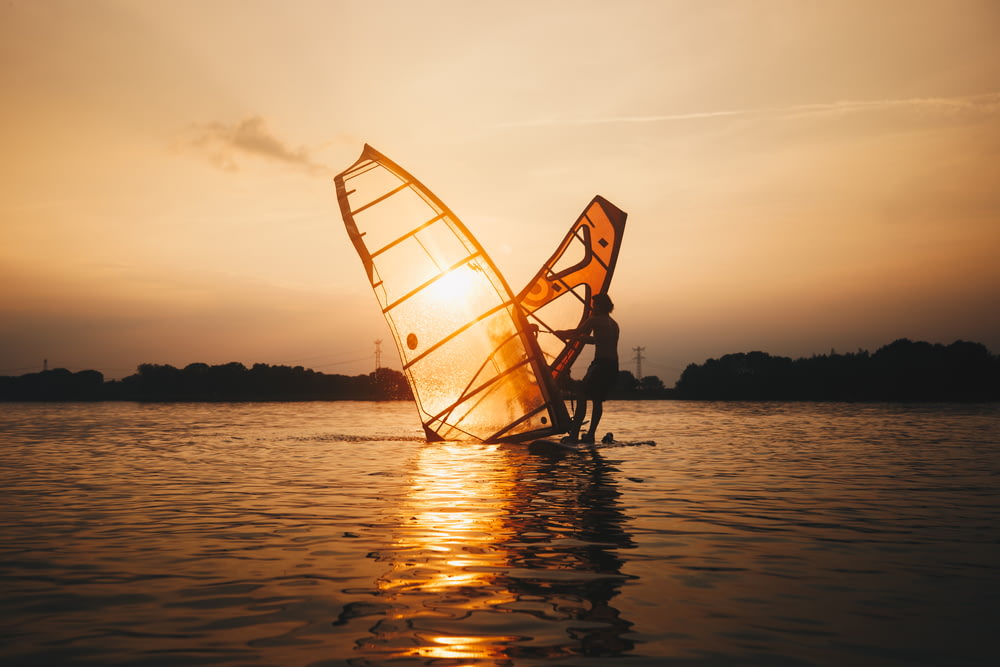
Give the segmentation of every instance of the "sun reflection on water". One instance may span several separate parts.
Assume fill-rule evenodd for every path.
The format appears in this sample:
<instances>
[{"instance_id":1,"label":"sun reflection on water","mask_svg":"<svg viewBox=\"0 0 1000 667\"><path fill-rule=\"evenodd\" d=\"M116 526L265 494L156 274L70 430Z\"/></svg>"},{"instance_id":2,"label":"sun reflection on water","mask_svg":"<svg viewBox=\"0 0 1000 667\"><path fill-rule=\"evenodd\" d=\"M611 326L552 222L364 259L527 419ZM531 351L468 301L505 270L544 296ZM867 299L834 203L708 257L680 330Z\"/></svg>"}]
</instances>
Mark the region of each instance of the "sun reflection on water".
<instances>
[{"instance_id":1,"label":"sun reflection on water","mask_svg":"<svg viewBox=\"0 0 1000 667\"><path fill-rule=\"evenodd\" d=\"M528 447L445 442L424 444L409 465L412 471L395 507L395 539L376 555L388 568L377 580L375 612L362 615L379 617L355 646L368 656L449 660L448 664L485 664L521 657L558 659L574 655L622 655L633 645L624 636L631 626L609 603L617 595L624 580L618 549L632 547L617 500L618 494L607 464L597 453L550 456L529 452Z\"/></svg>"},{"instance_id":2,"label":"sun reflection on water","mask_svg":"<svg viewBox=\"0 0 1000 667\"><path fill-rule=\"evenodd\" d=\"M482 659L501 656L504 644L516 638L505 634L497 634L480 624L481 636L440 631L461 618L464 626L472 614L513 602L517 597L505 587L496 585L497 574L510 562L502 543L511 537L511 528L502 520L516 485L512 466L503 464L503 454L497 445L474 445L467 443L435 443L422 447L415 459L409 483L399 507L399 537L385 555L392 567L376 582L380 593L390 605L385 620L375 625L369 649L381 649L396 657L416 657L440 659Z\"/></svg>"}]
</instances>

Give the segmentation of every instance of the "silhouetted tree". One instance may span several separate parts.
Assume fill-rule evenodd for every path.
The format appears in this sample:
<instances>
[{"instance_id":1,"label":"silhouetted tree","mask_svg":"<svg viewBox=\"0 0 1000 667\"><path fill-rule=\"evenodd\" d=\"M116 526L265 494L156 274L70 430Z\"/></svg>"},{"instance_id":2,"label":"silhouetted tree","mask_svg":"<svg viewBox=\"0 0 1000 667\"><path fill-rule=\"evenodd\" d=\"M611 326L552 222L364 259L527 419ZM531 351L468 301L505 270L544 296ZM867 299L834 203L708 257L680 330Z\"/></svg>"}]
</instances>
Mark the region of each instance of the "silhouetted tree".
<instances>
[{"instance_id":1,"label":"silhouetted tree","mask_svg":"<svg viewBox=\"0 0 1000 667\"><path fill-rule=\"evenodd\" d=\"M634 398L637 392L639 382L630 371L624 370L619 370L618 377L615 385L609 393L609 398L618 400Z\"/></svg>"},{"instance_id":2,"label":"silhouetted tree","mask_svg":"<svg viewBox=\"0 0 1000 667\"><path fill-rule=\"evenodd\" d=\"M654 395L661 395L665 390L665 386L658 376L644 376L639 383L639 389L643 394Z\"/></svg>"},{"instance_id":3,"label":"silhouetted tree","mask_svg":"<svg viewBox=\"0 0 1000 667\"><path fill-rule=\"evenodd\" d=\"M861 349L857 353L820 355L794 361L760 352L734 354L688 366L677 383L676 390L679 398L717 400L839 400L956 401L997 400L1000 396L1000 361L980 344L957 341L948 346L899 339L871 354Z\"/></svg>"},{"instance_id":4,"label":"silhouetted tree","mask_svg":"<svg viewBox=\"0 0 1000 667\"><path fill-rule=\"evenodd\" d=\"M7 401L90 401L104 399L103 389L104 379L102 374L95 370L87 370L74 373L64 368L55 369L13 377L0 377L0 400Z\"/></svg>"},{"instance_id":5,"label":"silhouetted tree","mask_svg":"<svg viewBox=\"0 0 1000 667\"><path fill-rule=\"evenodd\" d=\"M405 376L397 371L382 367L370 374L373 390L373 399L378 400L408 400L414 398Z\"/></svg>"},{"instance_id":6,"label":"silhouetted tree","mask_svg":"<svg viewBox=\"0 0 1000 667\"><path fill-rule=\"evenodd\" d=\"M278 401L301 400L399 400L412 398L403 373L384 368L375 373L360 376L328 375L298 366L294 367L256 364L250 369L238 362L211 366L201 362L189 364L182 369L169 365L141 364L134 375L105 383L97 370L74 373L61 369L16 377L0 377L0 400L27 400L50 401L75 400L196 401Z\"/></svg>"},{"instance_id":7,"label":"silhouetted tree","mask_svg":"<svg viewBox=\"0 0 1000 667\"><path fill-rule=\"evenodd\" d=\"M673 389L667 389L657 376L647 376L638 381L628 370L621 370L610 399L670 398L717 400L950 401L1000 400L1000 360L981 344L959 340L947 346L901 339L878 349L873 355L861 349L855 353L819 355L794 360L761 352L729 354L687 366ZM214 366L198 362L179 369L169 365L141 364L134 375L104 383L103 374L91 369L74 373L62 368L14 377L0 377L0 401L79 401L104 400L177 401L404 400L413 398L403 373L385 368L360 376L328 375L301 367L258 365L248 368L238 361ZM565 397L571 397L576 385L570 380L563 385Z\"/></svg>"}]
</instances>

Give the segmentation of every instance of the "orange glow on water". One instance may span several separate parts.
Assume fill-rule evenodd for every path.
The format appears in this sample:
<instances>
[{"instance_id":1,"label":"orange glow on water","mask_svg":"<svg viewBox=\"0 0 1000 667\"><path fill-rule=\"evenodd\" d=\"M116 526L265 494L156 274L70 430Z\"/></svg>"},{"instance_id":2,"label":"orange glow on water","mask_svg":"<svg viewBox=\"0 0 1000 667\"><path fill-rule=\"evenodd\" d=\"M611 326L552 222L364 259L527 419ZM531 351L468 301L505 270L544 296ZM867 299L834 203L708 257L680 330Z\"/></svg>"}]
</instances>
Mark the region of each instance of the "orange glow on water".
<instances>
[{"instance_id":1,"label":"orange glow on water","mask_svg":"<svg viewBox=\"0 0 1000 667\"><path fill-rule=\"evenodd\" d=\"M504 643L514 638L485 631L480 637L432 632L442 613L466 615L516 601L514 593L496 584L497 575L510 564L506 549L500 545L512 538L512 530L503 522L515 485L512 466L505 465L497 445L437 443L422 447L414 462L414 469L399 509L399 535L391 550L389 571L378 580L378 586L396 610L389 614L394 622L376 634L375 644L384 646L390 656L470 660L502 656ZM417 628L418 645L401 647L399 641L404 634L412 637L410 627Z\"/></svg>"}]
</instances>

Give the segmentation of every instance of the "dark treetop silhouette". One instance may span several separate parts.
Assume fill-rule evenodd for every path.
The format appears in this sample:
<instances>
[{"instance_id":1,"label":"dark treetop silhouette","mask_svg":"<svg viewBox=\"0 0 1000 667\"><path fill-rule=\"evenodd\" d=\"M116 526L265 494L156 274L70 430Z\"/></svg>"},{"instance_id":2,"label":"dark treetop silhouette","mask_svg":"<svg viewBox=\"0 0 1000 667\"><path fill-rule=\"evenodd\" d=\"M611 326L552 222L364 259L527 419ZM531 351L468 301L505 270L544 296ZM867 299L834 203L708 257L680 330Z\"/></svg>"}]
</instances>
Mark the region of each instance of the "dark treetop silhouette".
<instances>
[{"instance_id":1,"label":"dark treetop silhouette","mask_svg":"<svg viewBox=\"0 0 1000 667\"><path fill-rule=\"evenodd\" d=\"M840 401L979 401L1000 399L1000 360L979 343L957 341L947 346L900 339L877 350L873 355L861 349L857 353L820 355L794 360L761 352L731 354L687 367L675 387L676 397L686 399L717 400L817 400Z\"/></svg>"},{"instance_id":2,"label":"dark treetop silhouette","mask_svg":"<svg viewBox=\"0 0 1000 667\"><path fill-rule=\"evenodd\" d=\"M819 355L794 360L761 352L735 353L688 366L673 389L667 389L656 375L636 379L631 372L622 369L608 399L770 400L875 401L1000 401L1000 359L979 343L959 341L946 345L900 339L871 353L862 349L855 353ZM17 376L0 376L0 401L90 401L94 400L171 401L412 400L404 374L388 368L360 376L329 375L304 368L255 364L250 368L236 362L214 366L196 362L181 369L168 365L142 364L135 375L105 382L102 373L92 370L74 372L61 368Z\"/></svg>"},{"instance_id":3,"label":"dark treetop silhouette","mask_svg":"<svg viewBox=\"0 0 1000 667\"><path fill-rule=\"evenodd\" d=\"M401 373L383 367L370 374L357 376L329 375L300 367L276 366L256 364L250 369L240 363L231 363L212 366L202 363L193 363L181 369L168 365L142 364L137 373L123 379L104 382L102 374L94 370L72 373L65 369L57 369L15 377L0 377L0 400L41 401L81 401L104 400L153 401L283 401L306 400L397 400L410 398L409 390Z\"/></svg>"}]
</instances>

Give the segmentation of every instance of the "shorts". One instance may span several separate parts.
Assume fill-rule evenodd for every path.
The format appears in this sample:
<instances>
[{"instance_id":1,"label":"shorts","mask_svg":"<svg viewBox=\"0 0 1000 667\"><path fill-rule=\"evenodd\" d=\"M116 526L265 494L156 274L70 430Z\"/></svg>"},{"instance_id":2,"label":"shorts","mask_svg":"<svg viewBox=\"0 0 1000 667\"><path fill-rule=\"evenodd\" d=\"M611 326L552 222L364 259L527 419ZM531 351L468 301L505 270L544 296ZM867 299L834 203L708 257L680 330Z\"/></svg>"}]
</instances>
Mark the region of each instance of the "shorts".
<instances>
[{"instance_id":1,"label":"shorts","mask_svg":"<svg viewBox=\"0 0 1000 667\"><path fill-rule=\"evenodd\" d=\"M609 359L594 359L590 365L582 381L584 395L593 400L603 401L617 382L619 372L617 360Z\"/></svg>"}]
</instances>

